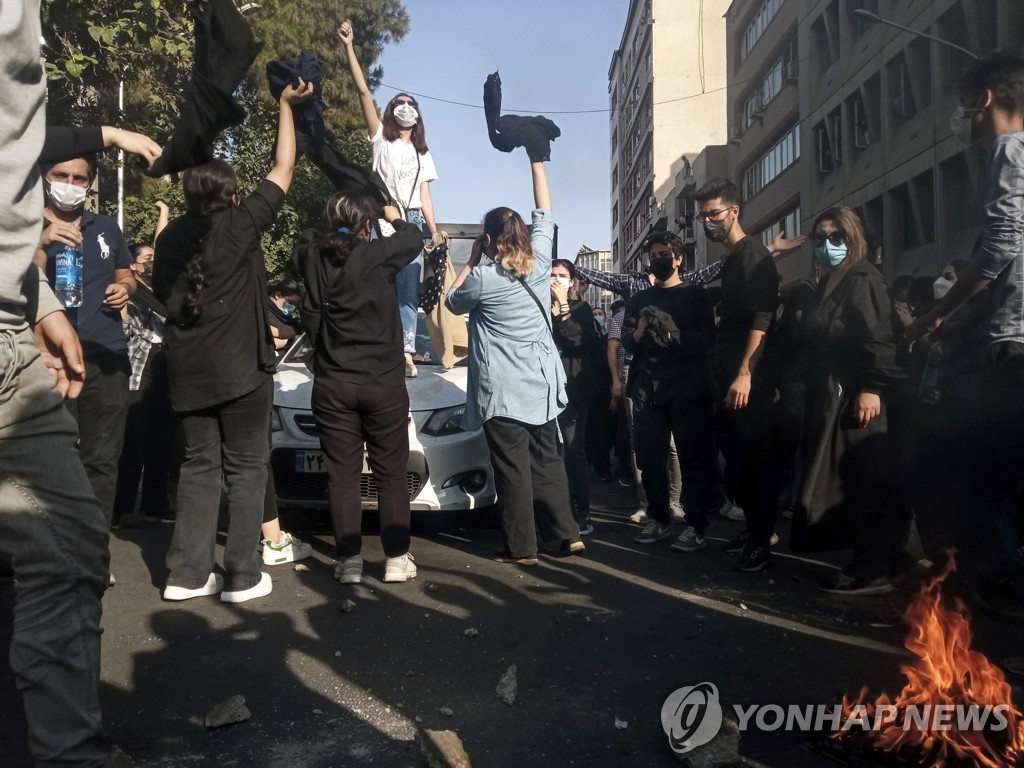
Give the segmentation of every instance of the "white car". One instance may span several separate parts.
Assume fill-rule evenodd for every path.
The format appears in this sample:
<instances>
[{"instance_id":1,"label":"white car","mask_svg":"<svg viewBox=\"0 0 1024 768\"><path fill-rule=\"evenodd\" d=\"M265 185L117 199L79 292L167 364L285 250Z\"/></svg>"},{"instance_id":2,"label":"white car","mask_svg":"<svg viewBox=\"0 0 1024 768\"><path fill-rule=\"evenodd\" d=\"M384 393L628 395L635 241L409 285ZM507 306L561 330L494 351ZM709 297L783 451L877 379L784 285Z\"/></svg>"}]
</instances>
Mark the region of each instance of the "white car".
<instances>
[{"instance_id":1,"label":"white car","mask_svg":"<svg viewBox=\"0 0 1024 768\"><path fill-rule=\"evenodd\" d=\"M482 430L464 431L461 425L466 406L467 367L464 362L448 370L430 362L418 364L419 377L406 380L410 401L408 428L410 448L407 481L411 509L415 511L449 511L482 509L492 506L496 498L488 448ZM313 350L306 337L301 337L286 354L275 377L271 463L279 506L286 508L328 507L328 478L311 406L313 377L311 369ZM364 456L359 492L364 510L377 509L377 485ZM421 331L417 346L428 348L429 338Z\"/></svg>"}]
</instances>

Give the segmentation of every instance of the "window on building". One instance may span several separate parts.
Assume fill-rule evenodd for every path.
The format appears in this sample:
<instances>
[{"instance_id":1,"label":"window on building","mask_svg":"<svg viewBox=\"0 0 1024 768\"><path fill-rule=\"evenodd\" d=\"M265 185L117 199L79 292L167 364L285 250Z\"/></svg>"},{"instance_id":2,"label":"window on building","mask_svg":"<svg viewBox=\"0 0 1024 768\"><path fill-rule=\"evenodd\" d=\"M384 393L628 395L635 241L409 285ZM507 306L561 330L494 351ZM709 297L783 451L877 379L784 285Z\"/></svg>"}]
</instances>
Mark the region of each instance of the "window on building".
<instances>
[{"instance_id":1,"label":"window on building","mask_svg":"<svg viewBox=\"0 0 1024 768\"><path fill-rule=\"evenodd\" d=\"M781 139L747 169L743 176L742 191L744 200L748 200L756 195L775 178L800 158L799 125L794 125Z\"/></svg>"},{"instance_id":2,"label":"window on building","mask_svg":"<svg viewBox=\"0 0 1024 768\"><path fill-rule=\"evenodd\" d=\"M892 215L892 232L893 244L898 254L921 245L922 241L915 220L909 187L905 182L889 190L890 208Z\"/></svg>"},{"instance_id":3,"label":"window on building","mask_svg":"<svg viewBox=\"0 0 1024 768\"><path fill-rule=\"evenodd\" d=\"M800 234L800 208L797 207L777 221L761 233L762 242L765 246L769 246L775 238L781 233L785 233L786 237L791 238Z\"/></svg>"},{"instance_id":4,"label":"window on building","mask_svg":"<svg viewBox=\"0 0 1024 768\"><path fill-rule=\"evenodd\" d=\"M846 107L848 119L848 131L854 156L874 142L876 134L872 130L868 119L868 115L863 93L859 88L846 101Z\"/></svg>"},{"instance_id":5,"label":"window on building","mask_svg":"<svg viewBox=\"0 0 1024 768\"><path fill-rule=\"evenodd\" d=\"M834 163L837 167L842 166L843 156L842 115L841 107L837 107L827 116L826 125L828 131L833 154Z\"/></svg>"},{"instance_id":6,"label":"window on building","mask_svg":"<svg viewBox=\"0 0 1024 768\"><path fill-rule=\"evenodd\" d=\"M909 184L913 211L920 238L920 244L932 243L935 239L935 199L934 170L930 169L912 178Z\"/></svg>"},{"instance_id":7,"label":"window on building","mask_svg":"<svg viewBox=\"0 0 1024 768\"><path fill-rule=\"evenodd\" d=\"M915 103L920 110L932 104L932 80L931 41L921 38L914 38L907 48L907 66L910 77L912 90ZM931 31L926 29L925 33Z\"/></svg>"},{"instance_id":8,"label":"window on building","mask_svg":"<svg viewBox=\"0 0 1024 768\"><path fill-rule=\"evenodd\" d=\"M766 30L779 9L783 4L784 0L764 0L745 29L740 46L740 57L741 61L745 60L754 46Z\"/></svg>"},{"instance_id":9,"label":"window on building","mask_svg":"<svg viewBox=\"0 0 1024 768\"><path fill-rule=\"evenodd\" d=\"M868 259L875 262L878 255L877 251L882 247L882 240L884 229L884 203L881 195L864 204L858 212L863 221L868 247Z\"/></svg>"},{"instance_id":10,"label":"window on building","mask_svg":"<svg viewBox=\"0 0 1024 768\"><path fill-rule=\"evenodd\" d=\"M911 86L909 70L905 55L901 52L888 63L886 70L889 86L891 110L891 116L897 124L902 123L916 114L916 110L913 91Z\"/></svg>"},{"instance_id":11,"label":"window on building","mask_svg":"<svg viewBox=\"0 0 1024 768\"><path fill-rule=\"evenodd\" d=\"M833 0L811 26L812 37L814 41L819 72L824 73L838 60L840 40L839 33L839 19L838 0Z\"/></svg>"},{"instance_id":12,"label":"window on building","mask_svg":"<svg viewBox=\"0 0 1024 768\"><path fill-rule=\"evenodd\" d=\"M612 211L612 224L613 226L617 225L618 221L618 203L614 203Z\"/></svg>"},{"instance_id":13,"label":"window on building","mask_svg":"<svg viewBox=\"0 0 1024 768\"><path fill-rule=\"evenodd\" d=\"M964 230L980 225L983 220L983 174L984 162L979 162L977 157L972 157L972 150L963 150L939 165L939 181L941 193L941 211L954 228Z\"/></svg>"},{"instance_id":14,"label":"window on building","mask_svg":"<svg viewBox=\"0 0 1024 768\"><path fill-rule=\"evenodd\" d=\"M815 125L813 130L815 141L815 145L817 160L818 172L823 175L831 173L837 166L827 124L824 120Z\"/></svg>"},{"instance_id":15,"label":"window on building","mask_svg":"<svg viewBox=\"0 0 1024 768\"><path fill-rule=\"evenodd\" d=\"M860 37L873 27L875 23L861 17L853 12L857 10L865 10L875 15L879 15L879 0L847 0L847 7L850 17L851 26L856 37Z\"/></svg>"}]
</instances>

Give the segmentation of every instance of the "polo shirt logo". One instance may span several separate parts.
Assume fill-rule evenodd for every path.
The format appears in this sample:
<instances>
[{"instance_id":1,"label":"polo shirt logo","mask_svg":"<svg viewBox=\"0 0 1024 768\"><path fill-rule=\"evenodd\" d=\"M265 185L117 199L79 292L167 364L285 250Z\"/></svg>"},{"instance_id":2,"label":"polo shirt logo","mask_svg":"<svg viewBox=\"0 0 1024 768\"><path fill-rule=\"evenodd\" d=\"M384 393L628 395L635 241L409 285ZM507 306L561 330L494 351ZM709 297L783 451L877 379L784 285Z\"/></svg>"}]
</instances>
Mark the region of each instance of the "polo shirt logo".
<instances>
[{"instance_id":1,"label":"polo shirt logo","mask_svg":"<svg viewBox=\"0 0 1024 768\"><path fill-rule=\"evenodd\" d=\"M97 235L97 243L100 249L100 254L103 259L109 258L111 251L110 247L105 240L104 235L101 233Z\"/></svg>"}]
</instances>

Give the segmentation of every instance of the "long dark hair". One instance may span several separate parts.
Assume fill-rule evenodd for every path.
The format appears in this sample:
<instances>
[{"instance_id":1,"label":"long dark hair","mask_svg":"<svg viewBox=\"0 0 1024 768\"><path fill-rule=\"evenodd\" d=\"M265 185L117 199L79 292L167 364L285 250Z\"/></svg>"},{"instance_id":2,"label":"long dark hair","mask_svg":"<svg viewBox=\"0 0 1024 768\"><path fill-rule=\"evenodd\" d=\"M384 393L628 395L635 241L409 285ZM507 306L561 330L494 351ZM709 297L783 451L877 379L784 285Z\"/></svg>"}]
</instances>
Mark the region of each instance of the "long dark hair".
<instances>
[{"instance_id":1,"label":"long dark hair","mask_svg":"<svg viewBox=\"0 0 1024 768\"><path fill-rule=\"evenodd\" d=\"M189 284L189 292L183 301L180 310L182 326L194 324L203 312L203 290L205 286L205 254L206 242L212 225L211 216L232 206L238 190L237 178L232 166L219 158L205 164L184 171L182 182L187 214L199 218L202 222L201 231L186 267Z\"/></svg>"},{"instance_id":2,"label":"long dark hair","mask_svg":"<svg viewBox=\"0 0 1024 768\"><path fill-rule=\"evenodd\" d=\"M399 139L402 129L394 118L394 110L398 103L398 99L403 97L415 101L414 97L404 93L399 93L388 103L382 114L383 138L388 141ZM426 141L423 115L418 104L415 107L418 113L417 123L411 129L411 141L417 152L422 155L429 151Z\"/></svg>"},{"instance_id":3,"label":"long dark hair","mask_svg":"<svg viewBox=\"0 0 1024 768\"><path fill-rule=\"evenodd\" d=\"M535 263L532 251L532 243L530 232L522 218L515 210L505 207L491 209L484 217L483 226L485 232L495 244L498 252L497 261L516 278L526 277L533 273Z\"/></svg>"},{"instance_id":4,"label":"long dark hair","mask_svg":"<svg viewBox=\"0 0 1024 768\"><path fill-rule=\"evenodd\" d=\"M325 220L327 227L320 240L320 249L323 256L339 266L343 265L354 248L365 241L361 234L368 223L372 223L381 213L379 205L371 198L365 195L342 191L334 194L327 202L325 208Z\"/></svg>"}]
</instances>

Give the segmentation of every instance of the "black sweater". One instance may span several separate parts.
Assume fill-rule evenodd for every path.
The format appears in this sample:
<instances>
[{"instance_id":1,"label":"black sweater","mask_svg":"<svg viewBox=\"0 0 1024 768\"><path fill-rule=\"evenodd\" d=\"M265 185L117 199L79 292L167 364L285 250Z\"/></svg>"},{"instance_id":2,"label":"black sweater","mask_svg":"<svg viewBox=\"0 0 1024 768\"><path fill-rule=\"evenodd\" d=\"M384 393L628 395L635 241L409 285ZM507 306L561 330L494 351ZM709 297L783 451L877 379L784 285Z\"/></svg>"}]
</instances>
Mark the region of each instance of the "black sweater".
<instances>
[{"instance_id":1,"label":"black sweater","mask_svg":"<svg viewBox=\"0 0 1024 768\"><path fill-rule=\"evenodd\" d=\"M314 374L356 384L405 385L402 329L395 285L396 274L416 258L422 249L423 237L420 228L398 219L393 224L396 232L390 237L361 243L344 259L339 261L322 255L319 247L320 233L313 231L304 232L293 254L294 266L305 282L306 290L301 303L301 320L316 350Z\"/></svg>"},{"instance_id":2,"label":"black sweater","mask_svg":"<svg viewBox=\"0 0 1024 768\"><path fill-rule=\"evenodd\" d=\"M587 302L580 300L571 300L569 317L563 318L559 315L554 318L552 331L567 378L566 390L570 403L578 403L587 401L597 393L597 386L591 363L595 349L599 342L591 307Z\"/></svg>"},{"instance_id":3,"label":"black sweater","mask_svg":"<svg viewBox=\"0 0 1024 768\"><path fill-rule=\"evenodd\" d=\"M758 241L748 235L738 242L726 257L720 274L721 282L717 352L718 366L728 375L735 376L742 361L751 330L769 332L772 327L779 300L779 275L771 253Z\"/></svg>"},{"instance_id":4,"label":"black sweater","mask_svg":"<svg viewBox=\"0 0 1024 768\"><path fill-rule=\"evenodd\" d=\"M669 288L653 287L633 296L626 305L622 331L622 345L633 355L626 392L632 398L660 405L675 397L694 400L707 400L712 398L711 378L707 355L714 345L715 331L713 308L708 294L702 288L680 285ZM658 313L674 326L674 330L665 322L660 332L649 324L639 344L633 338L641 316Z\"/></svg>"}]
</instances>

